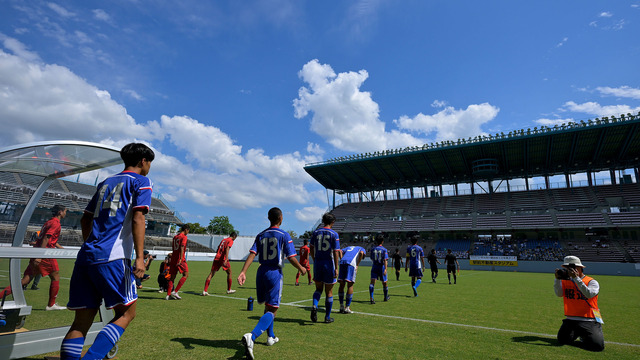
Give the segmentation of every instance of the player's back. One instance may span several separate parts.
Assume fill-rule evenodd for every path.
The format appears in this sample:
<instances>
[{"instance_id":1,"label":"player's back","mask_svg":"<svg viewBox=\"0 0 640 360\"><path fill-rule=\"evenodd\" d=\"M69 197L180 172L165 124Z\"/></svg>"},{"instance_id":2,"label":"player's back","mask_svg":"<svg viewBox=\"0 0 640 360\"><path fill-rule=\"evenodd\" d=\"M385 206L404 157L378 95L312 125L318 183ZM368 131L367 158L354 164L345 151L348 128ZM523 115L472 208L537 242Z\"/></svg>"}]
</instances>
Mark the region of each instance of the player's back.
<instances>
[{"instance_id":1,"label":"player's back","mask_svg":"<svg viewBox=\"0 0 640 360\"><path fill-rule=\"evenodd\" d=\"M265 266L282 268L284 257L296 256L296 252L290 235L285 231L279 228L271 227L258 234L250 251L256 254L261 265L261 266Z\"/></svg>"},{"instance_id":2,"label":"player's back","mask_svg":"<svg viewBox=\"0 0 640 360\"><path fill-rule=\"evenodd\" d=\"M409 246L407 249L407 254L409 254L410 267L415 268L421 268L421 258L424 257L424 253L422 248L416 244L416 245Z\"/></svg>"},{"instance_id":3,"label":"player's back","mask_svg":"<svg viewBox=\"0 0 640 360\"><path fill-rule=\"evenodd\" d=\"M310 249L308 246L304 245L300 248L300 263L303 264L307 264L308 262L308 258L310 253Z\"/></svg>"},{"instance_id":4,"label":"player's back","mask_svg":"<svg viewBox=\"0 0 640 360\"><path fill-rule=\"evenodd\" d=\"M340 260L340 264L349 264L353 266L356 266L358 256L361 252L365 252L365 249L359 246L349 246L342 250L343 251L343 255L341 259Z\"/></svg>"},{"instance_id":5,"label":"player's back","mask_svg":"<svg viewBox=\"0 0 640 360\"><path fill-rule=\"evenodd\" d=\"M388 250L381 245L378 245L371 250L371 254L370 257L373 262L374 267L375 266L384 266L386 258L387 260L388 258Z\"/></svg>"},{"instance_id":6,"label":"player's back","mask_svg":"<svg viewBox=\"0 0 640 360\"><path fill-rule=\"evenodd\" d=\"M313 246L314 257L314 261L333 261L333 256L334 250L338 250L340 248L339 241L339 237L337 233L333 230L328 228L319 228L312 234L311 241L311 246Z\"/></svg>"},{"instance_id":7,"label":"player's back","mask_svg":"<svg viewBox=\"0 0 640 360\"><path fill-rule=\"evenodd\" d=\"M220 243L217 249L215 259L218 260L224 258L228 248L230 248L233 244L233 239L231 238L224 238Z\"/></svg>"},{"instance_id":8,"label":"player's back","mask_svg":"<svg viewBox=\"0 0 640 360\"><path fill-rule=\"evenodd\" d=\"M92 231L80 250L77 261L81 263L87 261L94 263L106 262L118 259L130 259L133 251L133 244L132 221L134 209L143 208L148 211L151 203L152 183L147 177L130 171L126 171L108 178L98 185L98 189L84 211L93 214Z\"/></svg>"}]
</instances>

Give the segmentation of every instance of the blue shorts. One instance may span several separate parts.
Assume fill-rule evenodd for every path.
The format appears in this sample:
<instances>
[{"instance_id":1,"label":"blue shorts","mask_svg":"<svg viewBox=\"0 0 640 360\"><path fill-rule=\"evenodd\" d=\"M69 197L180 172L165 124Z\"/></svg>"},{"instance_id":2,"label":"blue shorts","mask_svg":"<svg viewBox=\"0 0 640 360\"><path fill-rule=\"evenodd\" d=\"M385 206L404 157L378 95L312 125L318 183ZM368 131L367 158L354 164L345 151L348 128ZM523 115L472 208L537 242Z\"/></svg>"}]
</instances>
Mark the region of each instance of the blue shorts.
<instances>
[{"instance_id":1,"label":"blue shorts","mask_svg":"<svg viewBox=\"0 0 640 360\"><path fill-rule=\"evenodd\" d=\"M336 284L335 271L335 266L333 260L318 260L314 262L314 281L318 281L327 284Z\"/></svg>"},{"instance_id":2,"label":"blue shorts","mask_svg":"<svg viewBox=\"0 0 640 360\"><path fill-rule=\"evenodd\" d=\"M281 269L277 267L272 267L260 266L257 271L256 280L257 301L260 305L264 303L273 307L279 307L282 292L283 282L283 277Z\"/></svg>"},{"instance_id":3,"label":"blue shorts","mask_svg":"<svg viewBox=\"0 0 640 360\"><path fill-rule=\"evenodd\" d=\"M356 268L353 266L349 264L340 264L339 267L339 273L338 280L340 281L355 282L356 280Z\"/></svg>"},{"instance_id":4,"label":"blue shorts","mask_svg":"<svg viewBox=\"0 0 640 360\"><path fill-rule=\"evenodd\" d=\"M422 278L423 276L423 272L422 268L414 268L410 267L409 270L409 276L411 277L415 277Z\"/></svg>"},{"instance_id":5,"label":"blue shorts","mask_svg":"<svg viewBox=\"0 0 640 360\"><path fill-rule=\"evenodd\" d=\"M387 281L387 275L385 274L385 270L384 266L379 266L373 265L371 269L371 279L376 279L385 282Z\"/></svg>"},{"instance_id":6,"label":"blue shorts","mask_svg":"<svg viewBox=\"0 0 640 360\"><path fill-rule=\"evenodd\" d=\"M130 260L119 259L110 262L90 265L83 265L75 264L70 282L69 299L67 306L70 309L98 308L101 304L103 299L107 308L110 309L118 305L129 305L138 299L135 280L133 273Z\"/></svg>"}]
</instances>

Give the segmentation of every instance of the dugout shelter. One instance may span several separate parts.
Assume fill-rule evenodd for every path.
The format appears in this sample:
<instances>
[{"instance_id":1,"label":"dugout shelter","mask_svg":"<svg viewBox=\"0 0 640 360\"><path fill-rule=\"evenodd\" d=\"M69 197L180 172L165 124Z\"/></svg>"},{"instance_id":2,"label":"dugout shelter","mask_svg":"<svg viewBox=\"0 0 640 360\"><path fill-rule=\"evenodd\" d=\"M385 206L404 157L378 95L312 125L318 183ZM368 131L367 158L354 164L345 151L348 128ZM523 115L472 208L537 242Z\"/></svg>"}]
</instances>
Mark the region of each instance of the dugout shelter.
<instances>
[{"instance_id":1,"label":"dugout shelter","mask_svg":"<svg viewBox=\"0 0 640 360\"><path fill-rule=\"evenodd\" d=\"M21 259L40 258L75 259L78 250L35 248L23 246L28 224L38 203L49 187L56 179L116 165L121 164L119 149L110 146L94 143L78 141L47 141L12 146L0 150L0 171L5 172L27 174L38 177L40 182L36 189L30 196L18 220L10 247L0 247L0 258L9 259L9 275L13 296L12 300L0 299L0 317L4 324L0 329L0 359L12 359L57 351L70 326L27 331L22 327L27 317L32 315L32 307L27 302L21 283L22 274ZM100 330L113 318L112 311L107 311L103 304L99 312L101 319L90 328L85 344L91 344Z\"/></svg>"}]
</instances>

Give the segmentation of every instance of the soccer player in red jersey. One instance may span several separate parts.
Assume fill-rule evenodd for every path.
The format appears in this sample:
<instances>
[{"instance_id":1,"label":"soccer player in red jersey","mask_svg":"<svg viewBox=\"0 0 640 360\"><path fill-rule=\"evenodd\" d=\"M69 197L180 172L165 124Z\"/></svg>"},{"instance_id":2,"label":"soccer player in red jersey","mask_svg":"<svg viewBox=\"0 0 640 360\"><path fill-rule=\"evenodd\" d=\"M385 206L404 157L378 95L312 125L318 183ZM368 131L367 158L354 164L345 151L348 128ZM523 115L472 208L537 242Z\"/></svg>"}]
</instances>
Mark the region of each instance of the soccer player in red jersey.
<instances>
[{"instance_id":1,"label":"soccer player in red jersey","mask_svg":"<svg viewBox=\"0 0 640 360\"><path fill-rule=\"evenodd\" d=\"M188 267L185 255L186 247L188 238L187 237L191 227L187 224L183 224L178 234L173 238L172 245L173 252L172 253L170 269L170 278L168 282L167 293L166 300L173 299L180 300L181 298L178 294L178 292L188 277ZM174 290L173 288L173 284L178 272L182 273L182 276Z\"/></svg>"},{"instance_id":2,"label":"soccer player in red jersey","mask_svg":"<svg viewBox=\"0 0 640 360\"><path fill-rule=\"evenodd\" d=\"M216 255L213 262L211 270L205 282L205 286L203 291L202 296L208 296L208 289L212 278L218 270L222 267L223 270L227 272L227 294L232 294L237 291L231 289L232 283L232 273L228 257L230 249L232 246L234 241L238 236L235 231L230 234L230 237L223 239L219 245L217 249Z\"/></svg>"},{"instance_id":3,"label":"soccer player in red jersey","mask_svg":"<svg viewBox=\"0 0 640 360\"><path fill-rule=\"evenodd\" d=\"M300 249L300 265L305 268L308 276L308 284L310 285L313 283L311 279L310 264L309 259L310 249L308 245L308 240L305 239L303 245ZM298 271L296 278L295 286L299 286L299 278L301 273Z\"/></svg>"},{"instance_id":4,"label":"soccer player in red jersey","mask_svg":"<svg viewBox=\"0 0 640 360\"><path fill-rule=\"evenodd\" d=\"M21 282L23 287L27 285L33 277L39 274L42 276L49 276L51 280L49 291L49 300L45 310L63 310L67 308L55 303L59 290L59 285L60 279L58 263L56 259L47 259L35 258L30 260L29 264L23 275ZM61 230L60 220L66 216L67 210L63 205L54 205L51 210L53 217L44 224L36 241L34 247L49 248L64 248L58 242L59 237ZM6 287L0 294L0 299L3 297L12 293L11 287Z\"/></svg>"}]
</instances>

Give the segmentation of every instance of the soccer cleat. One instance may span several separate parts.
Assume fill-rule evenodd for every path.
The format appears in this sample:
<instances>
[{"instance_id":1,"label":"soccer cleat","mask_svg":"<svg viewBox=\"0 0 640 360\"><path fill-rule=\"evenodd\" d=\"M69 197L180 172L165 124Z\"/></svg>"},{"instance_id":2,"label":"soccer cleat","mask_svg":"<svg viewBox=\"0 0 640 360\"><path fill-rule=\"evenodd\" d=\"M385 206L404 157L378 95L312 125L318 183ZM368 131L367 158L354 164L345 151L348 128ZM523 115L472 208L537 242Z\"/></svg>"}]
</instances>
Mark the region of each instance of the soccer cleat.
<instances>
[{"instance_id":1,"label":"soccer cleat","mask_svg":"<svg viewBox=\"0 0 640 360\"><path fill-rule=\"evenodd\" d=\"M343 314L341 313L345 313L345 307L343 306L341 306L339 312L339 313Z\"/></svg>"},{"instance_id":2,"label":"soccer cleat","mask_svg":"<svg viewBox=\"0 0 640 360\"><path fill-rule=\"evenodd\" d=\"M351 314L354 312L349 308L351 307L346 307L343 312L345 314Z\"/></svg>"},{"instance_id":3,"label":"soccer cleat","mask_svg":"<svg viewBox=\"0 0 640 360\"><path fill-rule=\"evenodd\" d=\"M316 307L312 307L311 312L311 321L315 323L316 321L317 323L317 309Z\"/></svg>"},{"instance_id":4,"label":"soccer cleat","mask_svg":"<svg viewBox=\"0 0 640 360\"><path fill-rule=\"evenodd\" d=\"M418 295L417 291L415 286L412 287L412 288L414 296L415 297L419 296Z\"/></svg>"},{"instance_id":5,"label":"soccer cleat","mask_svg":"<svg viewBox=\"0 0 640 360\"><path fill-rule=\"evenodd\" d=\"M245 335L244 333L242 340L241 340L245 348L245 354L248 359L254 359L253 351L253 347L254 343L252 339L252 334L250 333L246 333Z\"/></svg>"},{"instance_id":6,"label":"soccer cleat","mask_svg":"<svg viewBox=\"0 0 640 360\"><path fill-rule=\"evenodd\" d=\"M61 306L56 303L55 303L51 306L46 306L45 310L47 311L58 310L66 310L67 308L68 307Z\"/></svg>"},{"instance_id":7,"label":"soccer cleat","mask_svg":"<svg viewBox=\"0 0 640 360\"><path fill-rule=\"evenodd\" d=\"M334 318L328 317L324 319L324 323L330 323L334 322Z\"/></svg>"},{"instance_id":8,"label":"soccer cleat","mask_svg":"<svg viewBox=\"0 0 640 360\"><path fill-rule=\"evenodd\" d=\"M389 301L390 297L391 296L386 296L383 301L385 302Z\"/></svg>"},{"instance_id":9,"label":"soccer cleat","mask_svg":"<svg viewBox=\"0 0 640 360\"><path fill-rule=\"evenodd\" d=\"M277 337L268 337L267 342L267 346L271 346L279 342L279 338Z\"/></svg>"},{"instance_id":10,"label":"soccer cleat","mask_svg":"<svg viewBox=\"0 0 640 360\"><path fill-rule=\"evenodd\" d=\"M39 290L39 287L37 285L33 284L31 287L31 290Z\"/></svg>"},{"instance_id":11,"label":"soccer cleat","mask_svg":"<svg viewBox=\"0 0 640 360\"><path fill-rule=\"evenodd\" d=\"M299 283L297 282L296 281L295 286L299 286Z\"/></svg>"},{"instance_id":12,"label":"soccer cleat","mask_svg":"<svg viewBox=\"0 0 640 360\"><path fill-rule=\"evenodd\" d=\"M158 293L163 293L166 291L162 289L160 289L159 288Z\"/></svg>"},{"instance_id":13,"label":"soccer cleat","mask_svg":"<svg viewBox=\"0 0 640 360\"><path fill-rule=\"evenodd\" d=\"M371 304L375 304L375 302L373 298L371 298L370 301Z\"/></svg>"},{"instance_id":14,"label":"soccer cleat","mask_svg":"<svg viewBox=\"0 0 640 360\"><path fill-rule=\"evenodd\" d=\"M207 296L210 294L208 292L204 291L203 291L201 295L202 296Z\"/></svg>"},{"instance_id":15,"label":"soccer cleat","mask_svg":"<svg viewBox=\"0 0 640 360\"><path fill-rule=\"evenodd\" d=\"M174 299L179 300L183 299L178 295L178 293L174 291L174 292L171 293L171 297Z\"/></svg>"},{"instance_id":16,"label":"soccer cleat","mask_svg":"<svg viewBox=\"0 0 640 360\"><path fill-rule=\"evenodd\" d=\"M312 285L313 283L314 282L309 282L308 285Z\"/></svg>"},{"instance_id":17,"label":"soccer cleat","mask_svg":"<svg viewBox=\"0 0 640 360\"><path fill-rule=\"evenodd\" d=\"M228 289L226 293L228 294L232 294L236 292L236 290L230 289L229 291Z\"/></svg>"},{"instance_id":18,"label":"soccer cleat","mask_svg":"<svg viewBox=\"0 0 640 360\"><path fill-rule=\"evenodd\" d=\"M171 300L172 299L168 294L165 298L165 300Z\"/></svg>"}]
</instances>

